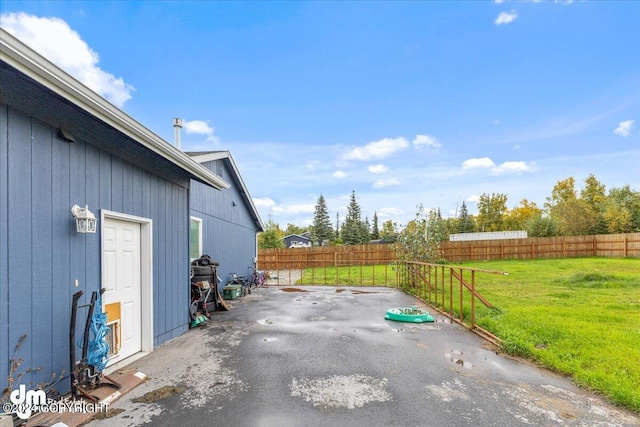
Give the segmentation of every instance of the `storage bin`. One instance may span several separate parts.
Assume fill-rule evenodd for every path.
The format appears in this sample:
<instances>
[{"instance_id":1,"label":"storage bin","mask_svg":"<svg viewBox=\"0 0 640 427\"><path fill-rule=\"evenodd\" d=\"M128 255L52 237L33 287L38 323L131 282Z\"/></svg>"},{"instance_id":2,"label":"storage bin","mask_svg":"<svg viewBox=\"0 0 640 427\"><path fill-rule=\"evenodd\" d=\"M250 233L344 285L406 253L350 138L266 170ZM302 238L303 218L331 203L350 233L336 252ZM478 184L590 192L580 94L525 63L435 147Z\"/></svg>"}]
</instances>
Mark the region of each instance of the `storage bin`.
<instances>
[{"instance_id":1,"label":"storage bin","mask_svg":"<svg viewBox=\"0 0 640 427\"><path fill-rule=\"evenodd\" d=\"M232 300L237 298L240 297L241 293L241 285L228 285L223 288L223 298L226 300Z\"/></svg>"}]
</instances>

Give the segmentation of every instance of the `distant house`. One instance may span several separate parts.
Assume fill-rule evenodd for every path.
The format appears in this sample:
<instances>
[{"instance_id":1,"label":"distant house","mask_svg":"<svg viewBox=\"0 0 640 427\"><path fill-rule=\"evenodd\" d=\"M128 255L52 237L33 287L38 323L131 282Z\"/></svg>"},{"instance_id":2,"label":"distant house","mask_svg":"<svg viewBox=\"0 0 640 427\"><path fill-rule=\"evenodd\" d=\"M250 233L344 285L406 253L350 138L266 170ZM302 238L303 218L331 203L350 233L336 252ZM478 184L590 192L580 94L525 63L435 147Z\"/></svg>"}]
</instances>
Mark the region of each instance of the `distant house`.
<instances>
[{"instance_id":1,"label":"distant house","mask_svg":"<svg viewBox=\"0 0 640 427\"><path fill-rule=\"evenodd\" d=\"M303 233L302 235L294 234L288 235L283 238L285 247L290 248L312 247L312 241L310 237L309 233Z\"/></svg>"},{"instance_id":2,"label":"distant house","mask_svg":"<svg viewBox=\"0 0 640 427\"><path fill-rule=\"evenodd\" d=\"M370 240L369 243L372 244L387 244L388 242L383 238L379 239Z\"/></svg>"},{"instance_id":3,"label":"distant house","mask_svg":"<svg viewBox=\"0 0 640 427\"><path fill-rule=\"evenodd\" d=\"M218 275L221 280L220 287L225 285L233 273L250 276L255 265L257 254L257 233L264 231L264 226L230 151L186 152L193 159L232 185L223 192L194 180L191 184L190 211L191 228L190 243L190 258L194 259L206 254L219 261Z\"/></svg>"},{"instance_id":4,"label":"distant house","mask_svg":"<svg viewBox=\"0 0 640 427\"><path fill-rule=\"evenodd\" d=\"M195 161L0 28L0 219L0 390L4 390L10 377L24 384L48 383L54 374L68 376L70 367L69 324L73 294L84 291L80 305L88 304L92 293L104 287L103 304L117 305L117 353L109 363L129 362L189 329L189 234L190 200L195 203L202 199L191 197L196 187L219 193L231 186L222 176ZM235 186L212 206L220 220L213 234L227 253L239 256L255 244L255 233L260 227L259 219L254 217L250 202L245 201L232 164L223 158L224 174ZM77 206L90 209L97 219L97 226L91 230L76 226ZM82 335L87 308L81 308L76 326L76 338ZM14 357L21 359L19 370L14 373L8 363ZM55 387L58 392L65 393L66 379Z\"/></svg>"}]
</instances>

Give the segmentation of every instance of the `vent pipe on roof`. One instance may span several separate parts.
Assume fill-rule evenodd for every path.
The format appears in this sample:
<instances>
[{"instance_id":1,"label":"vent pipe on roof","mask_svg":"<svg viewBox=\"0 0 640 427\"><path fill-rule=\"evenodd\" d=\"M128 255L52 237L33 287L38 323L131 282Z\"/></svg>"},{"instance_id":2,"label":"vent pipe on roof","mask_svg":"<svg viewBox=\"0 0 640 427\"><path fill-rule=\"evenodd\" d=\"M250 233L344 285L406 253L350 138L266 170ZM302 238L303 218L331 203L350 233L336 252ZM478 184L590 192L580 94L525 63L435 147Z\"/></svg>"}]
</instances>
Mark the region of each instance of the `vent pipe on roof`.
<instances>
[{"instance_id":1,"label":"vent pipe on roof","mask_svg":"<svg viewBox=\"0 0 640 427\"><path fill-rule=\"evenodd\" d=\"M183 120L179 118L174 118L173 120L174 134L174 140L175 146L179 149L181 149L181 132L182 124Z\"/></svg>"}]
</instances>

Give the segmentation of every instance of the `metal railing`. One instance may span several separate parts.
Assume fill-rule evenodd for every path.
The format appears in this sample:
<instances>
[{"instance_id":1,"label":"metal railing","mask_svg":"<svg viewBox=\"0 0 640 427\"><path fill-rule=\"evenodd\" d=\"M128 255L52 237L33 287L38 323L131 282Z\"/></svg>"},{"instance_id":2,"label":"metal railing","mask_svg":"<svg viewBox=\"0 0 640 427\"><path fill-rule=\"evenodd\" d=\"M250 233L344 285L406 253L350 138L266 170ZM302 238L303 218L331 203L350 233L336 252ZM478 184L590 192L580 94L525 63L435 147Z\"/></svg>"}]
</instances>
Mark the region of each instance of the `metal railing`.
<instances>
[{"instance_id":1,"label":"metal railing","mask_svg":"<svg viewBox=\"0 0 640 427\"><path fill-rule=\"evenodd\" d=\"M367 259L356 264L348 261L336 262L333 266L325 264L315 267L280 269L269 270L269 285L292 285L301 284L308 285L363 286L387 286L396 287L398 283L395 263L390 263L386 260ZM307 264L313 265L313 260Z\"/></svg>"},{"instance_id":2,"label":"metal railing","mask_svg":"<svg viewBox=\"0 0 640 427\"><path fill-rule=\"evenodd\" d=\"M481 273L509 275L505 272L475 268L416 262L397 262L398 286L407 292L411 293L453 321L465 326L496 345L500 345L501 340L493 334L477 325L476 318L476 305L480 303L489 309L493 308L492 304L482 295L478 291L476 285L476 273Z\"/></svg>"}]
</instances>

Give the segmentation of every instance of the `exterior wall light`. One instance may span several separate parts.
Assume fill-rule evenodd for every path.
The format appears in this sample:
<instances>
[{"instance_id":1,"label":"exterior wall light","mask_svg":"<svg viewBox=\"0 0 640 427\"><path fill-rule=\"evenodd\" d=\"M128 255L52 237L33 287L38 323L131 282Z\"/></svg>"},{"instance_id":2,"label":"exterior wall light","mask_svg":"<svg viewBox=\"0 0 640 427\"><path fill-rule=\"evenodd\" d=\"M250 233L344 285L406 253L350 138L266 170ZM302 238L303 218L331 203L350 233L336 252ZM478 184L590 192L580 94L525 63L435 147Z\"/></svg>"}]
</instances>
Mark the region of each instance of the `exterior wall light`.
<instances>
[{"instance_id":1,"label":"exterior wall light","mask_svg":"<svg viewBox=\"0 0 640 427\"><path fill-rule=\"evenodd\" d=\"M87 204L84 209L77 205L75 205L70 209L76 221L77 233L95 233L97 228L97 220L94 214L90 212Z\"/></svg>"}]
</instances>

